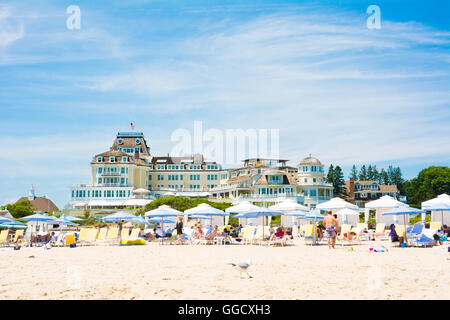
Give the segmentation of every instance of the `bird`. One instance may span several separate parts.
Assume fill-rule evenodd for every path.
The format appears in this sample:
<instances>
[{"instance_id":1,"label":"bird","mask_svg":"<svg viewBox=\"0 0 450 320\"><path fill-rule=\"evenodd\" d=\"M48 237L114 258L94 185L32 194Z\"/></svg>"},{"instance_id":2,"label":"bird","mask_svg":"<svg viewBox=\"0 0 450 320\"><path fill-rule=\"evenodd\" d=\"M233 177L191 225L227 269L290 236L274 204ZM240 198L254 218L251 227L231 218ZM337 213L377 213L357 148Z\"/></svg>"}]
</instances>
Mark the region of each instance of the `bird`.
<instances>
[{"instance_id":1,"label":"bird","mask_svg":"<svg viewBox=\"0 0 450 320\"><path fill-rule=\"evenodd\" d=\"M249 260L246 262L242 262L235 264L237 263L228 263L240 272L240 277L242 280L242 273L245 272L249 278L254 278L248 273L248 269L249 269L251 265L251 261Z\"/></svg>"}]
</instances>

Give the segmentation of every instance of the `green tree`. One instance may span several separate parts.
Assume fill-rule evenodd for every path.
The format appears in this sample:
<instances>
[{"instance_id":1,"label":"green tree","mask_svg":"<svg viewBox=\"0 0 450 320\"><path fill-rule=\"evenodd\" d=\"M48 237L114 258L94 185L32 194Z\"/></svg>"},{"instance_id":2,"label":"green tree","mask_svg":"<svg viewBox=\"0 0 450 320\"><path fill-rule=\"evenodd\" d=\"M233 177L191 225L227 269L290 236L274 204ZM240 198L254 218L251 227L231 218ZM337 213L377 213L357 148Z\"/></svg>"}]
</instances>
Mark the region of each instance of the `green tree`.
<instances>
[{"instance_id":1,"label":"green tree","mask_svg":"<svg viewBox=\"0 0 450 320\"><path fill-rule=\"evenodd\" d=\"M21 201L14 204L9 204L1 208L4 209L8 210L13 217L17 219L19 219L26 216L31 215L35 213L32 206L31 202L28 200L23 200L25 201Z\"/></svg>"},{"instance_id":2,"label":"green tree","mask_svg":"<svg viewBox=\"0 0 450 320\"><path fill-rule=\"evenodd\" d=\"M353 165L350 173L350 178L353 178L354 180L358 180L358 171L355 165Z\"/></svg>"},{"instance_id":3,"label":"green tree","mask_svg":"<svg viewBox=\"0 0 450 320\"><path fill-rule=\"evenodd\" d=\"M389 180L389 176L385 169L383 168L380 173L379 177L380 179L380 183L384 184L385 185L389 185L390 181Z\"/></svg>"},{"instance_id":4,"label":"green tree","mask_svg":"<svg viewBox=\"0 0 450 320\"><path fill-rule=\"evenodd\" d=\"M434 198L443 193L450 194L450 168L442 166L442 167L432 166L422 170L417 177L403 183L404 190L408 200L408 203L416 206L420 206L421 202Z\"/></svg>"},{"instance_id":5,"label":"green tree","mask_svg":"<svg viewBox=\"0 0 450 320\"><path fill-rule=\"evenodd\" d=\"M331 164L328 170L327 177L327 183L333 183L334 172L334 168L332 164Z\"/></svg>"},{"instance_id":6,"label":"green tree","mask_svg":"<svg viewBox=\"0 0 450 320\"><path fill-rule=\"evenodd\" d=\"M344 175L342 170L340 166L336 166L333 172L332 177L332 182L334 189L334 195L340 197L346 197L347 195L345 184Z\"/></svg>"},{"instance_id":7,"label":"green tree","mask_svg":"<svg viewBox=\"0 0 450 320\"><path fill-rule=\"evenodd\" d=\"M365 165L363 165L360 170L359 176L359 180L362 181L366 181L367 179L367 170Z\"/></svg>"}]
</instances>

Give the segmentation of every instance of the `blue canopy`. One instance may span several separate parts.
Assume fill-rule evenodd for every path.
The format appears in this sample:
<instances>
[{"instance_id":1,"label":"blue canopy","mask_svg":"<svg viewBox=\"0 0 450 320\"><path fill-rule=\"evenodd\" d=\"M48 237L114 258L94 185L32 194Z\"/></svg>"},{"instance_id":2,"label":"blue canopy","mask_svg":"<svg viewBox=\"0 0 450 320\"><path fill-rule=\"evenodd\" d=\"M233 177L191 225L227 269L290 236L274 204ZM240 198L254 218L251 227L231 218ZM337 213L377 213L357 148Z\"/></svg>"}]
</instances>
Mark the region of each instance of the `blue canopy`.
<instances>
[{"instance_id":1,"label":"blue canopy","mask_svg":"<svg viewBox=\"0 0 450 320\"><path fill-rule=\"evenodd\" d=\"M149 211L145 213L145 217L173 217L185 215L183 213L166 205L162 205L156 209Z\"/></svg>"},{"instance_id":2,"label":"blue canopy","mask_svg":"<svg viewBox=\"0 0 450 320\"><path fill-rule=\"evenodd\" d=\"M0 215L0 223L10 223L14 221L15 220L12 220L8 218L2 217Z\"/></svg>"},{"instance_id":3,"label":"blue canopy","mask_svg":"<svg viewBox=\"0 0 450 320\"><path fill-rule=\"evenodd\" d=\"M428 211L450 211L450 205L449 205L445 203L437 203L439 204L435 204L428 206L422 206L422 209Z\"/></svg>"},{"instance_id":4,"label":"blue canopy","mask_svg":"<svg viewBox=\"0 0 450 320\"><path fill-rule=\"evenodd\" d=\"M382 214L385 215L410 215L415 214L424 213L427 211L414 208L407 206L401 206L394 208Z\"/></svg>"},{"instance_id":5,"label":"blue canopy","mask_svg":"<svg viewBox=\"0 0 450 320\"><path fill-rule=\"evenodd\" d=\"M83 219L73 216L67 216L64 215L60 217L70 221L83 221Z\"/></svg>"},{"instance_id":6,"label":"blue canopy","mask_svg":"<svg viewBox=\"0 0 450 320\"><path fill-rule=\"evenodd\" d=\"M147 225L152 225L147 221L145 220L143 216L136 216L138 217L134 217L136 218L130 221L138 224Z\"/></svg>"},{"instance_id":7,"label":"blue canopy","mask_svg":"<svg viewBox=\"0 0 450 320\"><path fill-rule=\"evenodd\" d=\"M107 216L103 218L103 221L108 222L118 222L124 220L122 221L127 221L135 219L136 217L135 215L125 212L118 212Z\"/></svg>"},{"instance_id":8,"label":"blue canopy","mask_svg":"<svg viewBox=\"0 0 450 320\"><path fill-rule=\"evenodd\" d=\"M149 218L149 222L154 223L175 223L175 221L169 218L164 218L164 221L162 217L154 217L150 219Z\"/></svg>"},{"instance_id":9,"label":"blue canopy","mask_svg":"<svg viewBox=\"0 0 450 320\"><path fill-rule=\"evenodd\" d=\"M283 212L272 209L263 207L261 207L257 209L253 209L249 211L244 212L241 214L248 218L252 218L266 216L275 216L282 215L282 213Z\"/></svg>"},{"instance_id":10,"label":"blue canopy","mask_svg":"<svg viewBox=\"0 0 450 320\"><path fill-rule=\"evenodd\" d=\"M300 210L296 210L283 214L286 216L302 217L306 217L309 213L308 211Z\"/></svg>"},{"instance_id":11,"label":"blue canopy","mask_svg":"<svg viewBox=\"0 0 450 320\"><path fill-rule=\"evenodd\" d=\"M313 210L305 216L306 219L317 220L323 220L324 218L324 216L320 214L318 210Z\"/></svg>"}]
</instances>

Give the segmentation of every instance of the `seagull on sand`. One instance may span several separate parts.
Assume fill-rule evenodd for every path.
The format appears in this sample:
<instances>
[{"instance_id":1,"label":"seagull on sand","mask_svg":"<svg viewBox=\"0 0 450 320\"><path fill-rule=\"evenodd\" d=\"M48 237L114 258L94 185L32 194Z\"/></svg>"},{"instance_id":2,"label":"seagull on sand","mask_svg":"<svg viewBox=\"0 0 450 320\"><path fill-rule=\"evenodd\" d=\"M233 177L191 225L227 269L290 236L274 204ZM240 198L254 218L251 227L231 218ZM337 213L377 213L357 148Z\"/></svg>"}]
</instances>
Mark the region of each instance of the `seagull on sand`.
<instances>
[{"instance_id":1,"label":"seagull on sand","mask_svg":"<svg viewBox=\"0 0 450 320\"><path fill-rule=\"evenodd\" d=\"M242 273L245 272L249 278L253 278L248 272L249 267L250 269L251 262L249 259L247 262L235 263L228 263L231 265L237 270L240 272L240 276L242 279Z\"/></svg>"}]
</instances>

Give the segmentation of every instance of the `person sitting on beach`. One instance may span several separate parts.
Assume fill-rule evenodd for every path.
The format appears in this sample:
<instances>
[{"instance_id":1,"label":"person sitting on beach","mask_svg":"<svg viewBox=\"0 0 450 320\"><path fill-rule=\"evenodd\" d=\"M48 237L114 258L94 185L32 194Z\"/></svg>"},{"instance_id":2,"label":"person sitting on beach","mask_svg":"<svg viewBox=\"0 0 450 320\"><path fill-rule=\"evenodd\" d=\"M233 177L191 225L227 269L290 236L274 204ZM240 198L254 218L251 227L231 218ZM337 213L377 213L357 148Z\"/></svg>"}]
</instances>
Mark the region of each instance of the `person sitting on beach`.
<instances>
[{"instance_id":1,"label":"person sitting on beach","mask_svg":"<svg viewBox=\"0 0 450 320\"><path fill-rule=\"evenodd\" d=\"M269 234L266 238L265 236L265 240L271 240L275 234L275 231L273 227L270 227L269 230Z\"/></svg>"},{"instance_id":2,"label":"person sitting on beach","mask_svg":"<svg viewBox=\"0 0 450 320\"><path fill-rule=\"evenodd\" d=\"M204 235L203 230L201 225L198 225L197 228L194 233L193 238L196 239L200 239L204 237Z\"/></svg>"},{"instance_id":3,"label":"person sitting on beach","mask_svg":"<svg viewBox=\"0 0 450 320\"><path fill-rule=\"evenodd\" d=\"M57 240L57 236L56 238L55 232L52 232L50 237L50 241L52 242L56 242Z\"/></svg>"},{"instance_id":4,"label":"person sitting on beach","mask_svg":"<svg viewBox=\"0 0 450 320\"><path fill-rule=\"evenodd\" d=\"M323 239L325 227L323 225L319 225L317 229L318 237L318 241L321 241Z\"/></svg>"},{"instance_id":5,"label":"person sitting on beach","mask_svg":"<svg viewBox=\"0 0 450 320\"><path fill-rule=\"evenodd\" d=\"M210 232L208 236L206 236L207 241L208 240L211 240L220 235L217 224L211 232Z\"/></svg>"},{"instance_id":6,"label":"person sitting on beach","mask_svg":"<svg viewBox=\"0 0 450 320\"><path fill-rule=\"evenodd\" d=\"M395 229L395 225L393 224L390 225L390 230L389 237L391 237L391 242L399 242L399 245L402 241L403 243L403 237L399 237Z\"/></svg>"},{"instance_id":7,"label":"person sitting on beach","mask_svg":"<svg viewBox=\"0 0 450 320\"><path fill-rule=\"evenodd\" d=\"M442 227L442 232L445 236L450 237L450 230L445 223Z\"/></svg>"},{"instance_id":8,"label":"person sitting on beach","mask_svg":"<svg viewBox=\"0 0 450 320\"><path fill-rule=\"evenodd\" d=\"M284 236L284 232L282 228L280 227L278 227L277 232L271 235L270 239L268 240L272 241L278 239L282 239Z\"/></svg>"}]
</instances>

